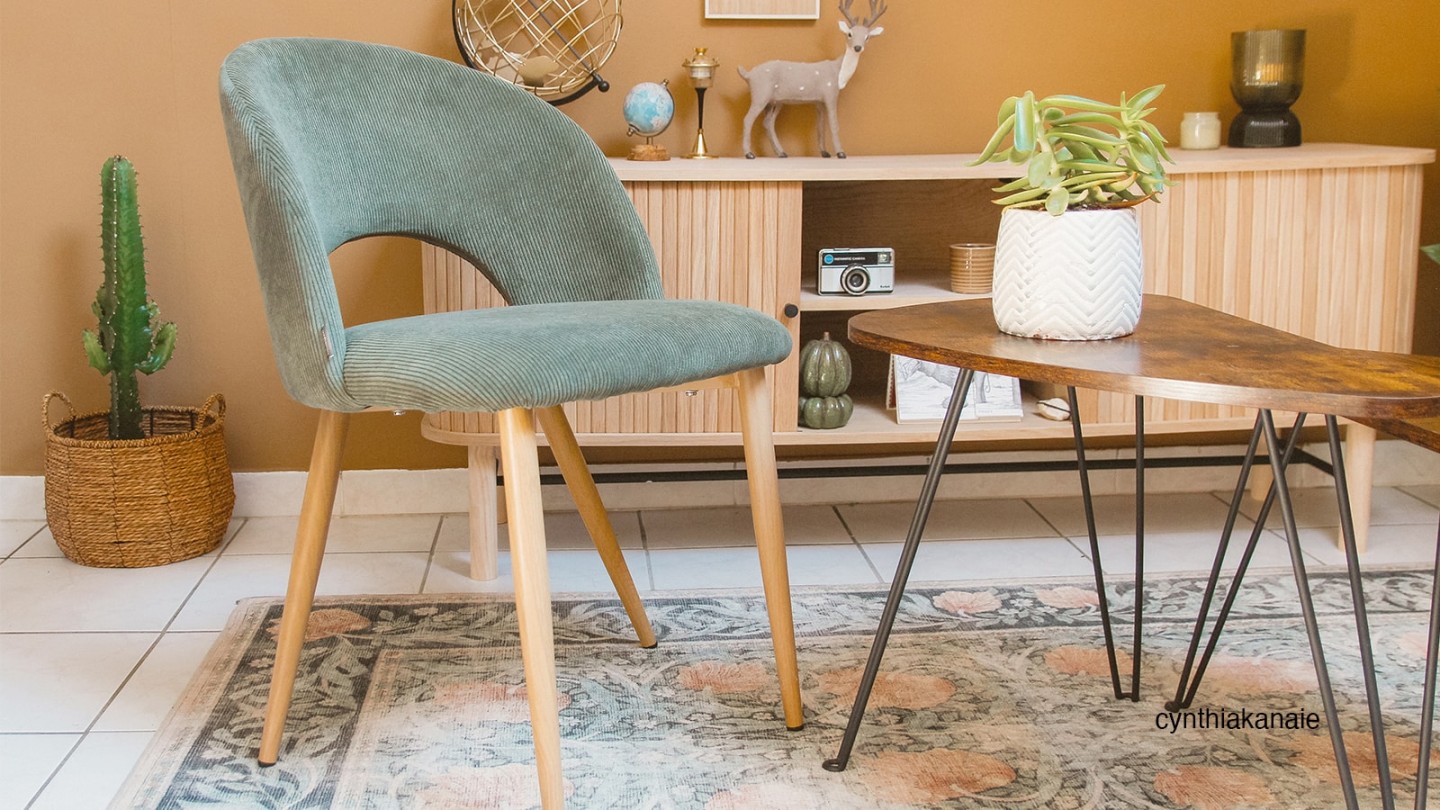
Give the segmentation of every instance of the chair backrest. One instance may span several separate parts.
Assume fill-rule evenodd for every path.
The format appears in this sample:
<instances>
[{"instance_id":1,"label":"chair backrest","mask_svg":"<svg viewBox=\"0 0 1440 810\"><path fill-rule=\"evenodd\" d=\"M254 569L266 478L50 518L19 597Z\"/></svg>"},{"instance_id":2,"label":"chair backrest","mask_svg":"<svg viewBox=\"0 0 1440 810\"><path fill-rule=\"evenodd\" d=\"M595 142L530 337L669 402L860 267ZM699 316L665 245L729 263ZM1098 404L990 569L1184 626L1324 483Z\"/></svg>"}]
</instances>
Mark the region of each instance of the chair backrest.
<instances>
[{"instance_id":1,"label":"chair backrest","mask_svg":"<svg viewBox=\"0 0 1440 810\"><path fill-rule=\"evenodd\" d=\"M244 44L225 59L220 78L221 103L281 377L292 396L313 407L351 407L343 390L344 328L328 257L341 244L369 235L400 234L440 245L477 266L511 304L662 297L654 254L638 215L601 152L581 129L561 113L513 85L444 60L387 46L323 39L267 39Z\"/></svg>"}]
</instances>

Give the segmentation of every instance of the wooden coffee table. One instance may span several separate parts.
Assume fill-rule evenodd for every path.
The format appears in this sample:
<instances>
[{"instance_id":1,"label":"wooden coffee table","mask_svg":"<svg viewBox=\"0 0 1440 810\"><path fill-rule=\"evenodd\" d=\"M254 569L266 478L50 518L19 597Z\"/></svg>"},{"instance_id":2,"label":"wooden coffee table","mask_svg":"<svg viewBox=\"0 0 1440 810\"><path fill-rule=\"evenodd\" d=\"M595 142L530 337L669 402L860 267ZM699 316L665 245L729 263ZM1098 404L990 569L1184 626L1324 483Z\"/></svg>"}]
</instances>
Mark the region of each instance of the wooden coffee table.
<instances>
[{"instance_id":1,"label":"wooden coffee table","mask_svg":"<svg viewBox=\"0 0 1440 810\"><path fill-rule=\"evenodd\" d=\"M1189 705L1249 561L1247 552L1212 631L1210 643L1191 682L1191 672L1245 486L1263 435L1274 479L1252 537L1251 551L1273 503L1280 506L1300 603L1347 807L1359 807L1342 736L1285 474L1288 459L1308 412L1325 416L1377 761L1388 762L1337 417L1366 422L1440 417L1440 358L1340 349L1170 297L1146 295L1139 329L1131 336L1105 341L1079 342L1030 339L999 333L986 298L867 312L850 319L849 338L857 345L961 368L920 495L839 752L824 767L835 772L846 768L911 569L974 371L994 373L1067 386L1100 609L1116 697L1138 700L1143 561L1144 396L1257 408L1257 418L1176 697L1170 707ZM1129 394L1137 398L1137 522L1134 649L1130 689L1121 688L1084 455L1083 433L1075 406L1076 386ZM1273 417L1276 410L1298 413L1294 428L1282 444ZM1394 807L1389 769L1381 767L1380 788L1386 807ZM1434 665L1426 673L1426 695L1434 695Z\"/></svg>"}]
</instances>

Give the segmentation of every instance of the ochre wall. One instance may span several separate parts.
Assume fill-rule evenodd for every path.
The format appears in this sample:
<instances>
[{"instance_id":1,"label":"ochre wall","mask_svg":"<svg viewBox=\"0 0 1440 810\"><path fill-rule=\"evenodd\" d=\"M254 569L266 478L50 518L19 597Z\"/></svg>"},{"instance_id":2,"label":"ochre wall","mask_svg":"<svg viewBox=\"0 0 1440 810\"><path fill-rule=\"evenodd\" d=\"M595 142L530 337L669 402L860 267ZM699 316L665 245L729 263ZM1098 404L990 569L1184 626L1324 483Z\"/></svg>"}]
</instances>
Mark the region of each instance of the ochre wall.
<instances>
[{"instance_id":1,"label":"ochre wall","mask_svg":"<svg viewBox=\"0 0 1440 810\"><path fill-rule=\"evenodd\" d=\"M86 366L79 340L99 278L98 170L108 154L126 153L139 167L152 296L181 331L171 366L141 383L149 403L197 404L214 390L226 393L231 457L238 470L303 469L316 417L284 396L273 362L218 110L215 73L224 55L242 41L266 36L324 36L377 41L456 59L446 0L256 0L222 3L170 0L0 2L0 475L41 472L40 396L53 388L68 392L84 410L108 404L103 380ZM1215 109L1228 121L1236 109L1227 92L1229 32L1248 28L1299 27L1309 30L1306 88L1297 108L1307 139L1440 147L1440 4L1432 0L1280 0L1226 4L1095 0L1080 7L1041 0L980 3L955 0L891 0L883 37L873 41L842 101L843 135L852 155L976 151L988 135L1000 99L1026 89L1110 98L1162 81L1168 85L1154 120L1174 139L1181 111ZM713 149L735 155L748 94L734 67L778 57L807 60L838 54L837 11L827 2L819 22L705 22L702 0L626 0L622 42L604 73L615 89L565 107L611 155L627 149L618 107L634 82L669 78L679 106L676 124L659 139L678 154L693 136L693 97L679 63L701 44L723 63L709 101L707 134ZM383 238L348 246L334 258L349 323L420 312L417 247ZM378 415L357 418L345 464L353 468L462 466L463 453L418 438L418 416ZM1422 267L1416 346L1439 353L1437 267ZM785 113L781 132L793 154L813 154L809 112ZM1425 241L1440 241L1439 172L1427 169Z\"/></svg>"}]
</instances>

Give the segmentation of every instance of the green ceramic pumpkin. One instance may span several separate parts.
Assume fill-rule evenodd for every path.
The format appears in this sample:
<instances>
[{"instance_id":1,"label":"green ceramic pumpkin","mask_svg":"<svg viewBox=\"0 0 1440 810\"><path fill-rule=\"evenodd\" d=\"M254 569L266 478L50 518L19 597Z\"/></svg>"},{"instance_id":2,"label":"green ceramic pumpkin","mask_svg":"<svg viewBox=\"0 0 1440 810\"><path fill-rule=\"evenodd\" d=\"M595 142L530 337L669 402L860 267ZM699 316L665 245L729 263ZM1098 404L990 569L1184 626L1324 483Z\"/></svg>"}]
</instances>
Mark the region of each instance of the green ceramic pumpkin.
<instances>
[{"instance_id":1,"label":"green ceramic pumpkin","mask_svg":"<svg viewBox=\"0 0 1440 810\"><path fill-rule=\"evenodd\" d=\"M842 343L830 339L830 333L826 331L821 339L810 341L803 347L800 358L800 382L802 395L813 397L833 397L844 393L850 384L852 373L851 359Z\"/></svg>"},{"instance_id":2,"label":"green ceramic pumpkin","mask_svg":"<svg viewBox=\"0 0 1440 810\"><path fill-rule=\"evenodd\" d=\"M818 429L833 429L845 426L853 414L853 402L848 395L841 394L837 396L816 396L801 399L801 422L807 427Z\"/></svg>"}]
</instances>

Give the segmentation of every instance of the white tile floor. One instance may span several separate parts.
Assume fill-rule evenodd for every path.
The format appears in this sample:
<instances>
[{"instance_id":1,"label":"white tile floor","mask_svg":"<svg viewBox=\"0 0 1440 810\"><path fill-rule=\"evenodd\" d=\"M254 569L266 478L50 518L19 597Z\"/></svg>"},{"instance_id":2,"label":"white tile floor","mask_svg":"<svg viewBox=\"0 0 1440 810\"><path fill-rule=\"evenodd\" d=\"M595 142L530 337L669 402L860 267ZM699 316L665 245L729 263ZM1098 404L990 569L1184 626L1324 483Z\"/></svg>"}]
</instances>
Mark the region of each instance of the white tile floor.
<instances>
[{"instance_id":1,"label":"white tile floor","mask_svg":"<svg viewBox=\"0 0 1440 810\"><path fill-rule=\"evenodd\" d=\"M41 521L0 521L0 808L102 808L123 780L223 625L237 598L280 593L284 586L295 518L237 519L223 547L199 559L154 569L108 570L82 568L64 560ZM915 581L1089 574L1090 565L1080 500L1064 498L937 502L916 569ZM509 591L508 554L501 552L501 578L488 584L469 581L464 515L378 516L336 518L319 587L322 594ZM746 510L721 507L616 513L612 518L641 591L759 586L759 572ZM882 504L788 507L785 512L792 582L796 585L882 584L891 578L912 505ZM1206 569L1229 495L1155 494L1147 500L1147 569L1159 572ZM1376 490L1369 564L1433 563L1440 503L1440 486ZM552 582L555 592L607 591L609 582L575 514L547 514ZM1310 564L1333 565L1343 561L1333 545L1336 521L1330 490L1312 490L1296 496L1303 542ZM1105 569L1123 576L1131 570L1134 500L1123 495L1096 498ZM1264 535L1256 565L1288 567L1288 552L1273 528ZM1253 519L1257 504L1247 503L1242 512Z\"/></svg>"}]
</instances>

